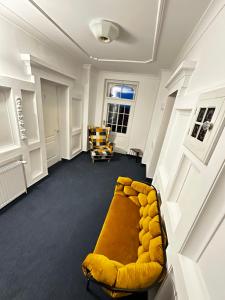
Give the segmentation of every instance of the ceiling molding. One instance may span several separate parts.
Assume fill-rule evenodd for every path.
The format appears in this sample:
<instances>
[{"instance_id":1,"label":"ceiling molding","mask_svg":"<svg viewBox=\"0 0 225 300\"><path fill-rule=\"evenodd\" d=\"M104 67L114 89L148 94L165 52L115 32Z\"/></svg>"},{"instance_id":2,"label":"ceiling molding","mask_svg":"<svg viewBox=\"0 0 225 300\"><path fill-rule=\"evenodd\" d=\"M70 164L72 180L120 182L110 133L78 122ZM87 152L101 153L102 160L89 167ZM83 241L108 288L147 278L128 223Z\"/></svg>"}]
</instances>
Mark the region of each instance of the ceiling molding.
<instances>
[{"instance_id":1,"label":"ceiling molding","mask_svg":"<svg viewBox=\"0 0 225 300\"><path fill-rule=\"evenodd\" d=\"M73 38L59 25L33 0L27 0L46 18L64 35L77 47L89 58L95 61L100 62L112 62L127 63L146 64L151 63L155 61L158 47L159 39L161 31L165 2L165 0L158 0L157 14L156 19L156 23L155 27L153 45L152 50L152 54L150 58L146 60L134 60L118 59L102 58L93 56L90 54Z\"/></svg>"}]
</instances>

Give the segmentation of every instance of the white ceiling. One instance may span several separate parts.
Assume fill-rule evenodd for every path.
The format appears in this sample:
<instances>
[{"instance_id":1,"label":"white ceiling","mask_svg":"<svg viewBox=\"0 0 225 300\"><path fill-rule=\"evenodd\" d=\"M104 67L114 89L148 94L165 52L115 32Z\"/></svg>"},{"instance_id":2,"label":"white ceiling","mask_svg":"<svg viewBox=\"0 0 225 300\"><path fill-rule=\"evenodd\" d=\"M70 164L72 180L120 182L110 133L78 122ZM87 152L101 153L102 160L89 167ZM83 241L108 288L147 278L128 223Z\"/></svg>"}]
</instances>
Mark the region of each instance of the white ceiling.
<instances>
[{"instance_id":1,"label":"white ceiling","mask_svg":"<svg viewBox=\"0 0 225 300\"><path fill-rule=\"evenodd\" d=\"M160 15L159 4L165 2L161 0L67 0L33 0L38 7L37 9L29 0L0 0L3 5L8 8L18 16L17 21L27 30L48 42L54 43L70 52L75 58L79 59L83 63L92 63L101 69L106 70L125 72L157 73L160 68L168 68L175 59L179 51L209 4L211 0L166 0L161 20ZM118 40L108 44L103 44L97 41L89 30L89 25L90 21L97 18L101 18L113 21L120 25L120 35ZM154 59L154 61L149 63L113 62L101 62L90 59L88 55L99 58L115 60L127 60L144 61ZM81 47L86 53L82 52Z\"/></svg>"}]
</instances>

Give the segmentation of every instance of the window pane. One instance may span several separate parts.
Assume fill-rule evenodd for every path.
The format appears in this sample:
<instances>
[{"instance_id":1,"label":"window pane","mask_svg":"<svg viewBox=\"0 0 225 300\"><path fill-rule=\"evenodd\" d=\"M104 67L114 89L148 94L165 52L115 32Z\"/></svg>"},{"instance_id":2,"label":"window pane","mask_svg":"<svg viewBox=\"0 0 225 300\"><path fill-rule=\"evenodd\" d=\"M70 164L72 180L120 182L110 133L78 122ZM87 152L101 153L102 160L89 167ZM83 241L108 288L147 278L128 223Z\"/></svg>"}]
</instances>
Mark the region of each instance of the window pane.
<instances>
[{"instance_id":1,"label":"window pane","mask_svg":"<svg viewBox=\"0 0 225 300\"><path fill-rule=\"evenodd\" d=\"M118 104L108 104L109 111L112 112L117 112L118 110Z\"/></svg>"},{"instance_id":2,"label":"window pane","mask_svg":"<svg viewBox=\"0 0 225 300\"><path fill-rule=\"evenodd\" d=\"M124 135L127 131L127 127L124 127L123 125L122 129L122 133L124 133Z\"/></svg>"},{"instance_id":3,"label":"window pane","mask_svg":"<svg viewBox=\"0 0 225 300\"><path fill-rule=\"evenodd\" d=\"M117 113L109 113L108 116L107 123L116 124L117 118Z\"/></svg>"},{"instance_id":4,"label":"window pane","mask_svg":"<svg viewBox=\"0 0 225 300\"><path fill-rule=\"evenodd\" d=\"M119 109L119 113L124 113L124 108L125 106L124 105L120 105Z\"/></svg>"},{"instance_id":5,"label":"window pane","mask_svg":"<svg viewBox=\"0 0 225 300\"><path fill-rule=\"evenodd\" d=\"M203 142L206 134L207 130L204 130L202 127L198 135L197 139Z\"/></svg>"},{"instance_id":6,"label":"window pane","mask_svg":"<svg viewBox=\"0 0 225 300\"><path fill-rule=\"evenodd\" d=\"M207 108L200 108L200 110L198 114L197 121L198 122L202 122L206 109Z\"/></svg>"},{"instance_id":7,"label":"window pane","mask_svg":"<svg viewBox=\"0 0 225 300\"><path fill-rule=\"evenodd\" d=\"M130 106L128 105L126 105L125 108L125 113L128 114L129 114L130 110Z\"/></svg>"},{"instance_id":8,"label":"window pane","mask_svg":"<svg viewBox=\"0 0 225 300\"><path fill-rule=\"evenodd\" d=\"M204 122L209 121L209 123L212 119L213 115L215 111L215 108L211 108L213 107L209 108L208 109L206 115L204 119Z\"/></svg>"},{"instance_id":9,"label":"window pane","mask_svg":"<svg viewBox=\"0 0 225 300\"><path fill-rule=\"evenodd\" d=\"M121 94L121 98L126 99L133 100L134 98L134 89L132 87L125 85L123 86L122 87Z\"/></svg>"},{"instance_id":10,"label":"window pane","mask_svg":"<svg viewBox=\"0 0 225 300\"><path fill-rule=\"evenodd\" d=\"M121 133L122 126L117 126L117 132L120 133Z\"/></svg>"},{"instance_id":11,"label":"window pane","mask_svg":"<svg viewBox=\"0 0 225 300\"><path fill-rule=\"evenodd\" d=\"M119 114L118 123L118 125L123 125L123 114Z\"/></svg>"},{"instance_id":12,"label":"window pane","mask_svg":"<svg viewBox=\"0 0 225 300\"><path fill-rule=\"evenodd\" d=\"M133 100L135 96L135 90L132 86L128 85L116 84L109 83L111 84L108 84L107 92L107 96L112 98L116 98L129 100Z\"/></svg>"},{"instance_id":13,"label":"window pane","mask_svg":"<svg viewBox=\"0 0 225 300\"><path fill-rule=\"evenodd\" d=\"M195 124L194 128L192 132L191 136L195 138L197 136L200 126L201 125Z\"/></svg>"},{"instance_id":14,"label":"window pane","mask_svg":"<svg viewBox=\"0 0 225 300\"><path fill-rule=\"evenodd\" d=\"M122 87L119 85L115 85L113 86L112 86L110 90L109 97L116 98L121 98L121 93Z\"/></svg>"},{"instance_id":15,"label":"window pane","mask_svg":"<svg viewBox=\"0 0 225 300\"><path fill-rule=\"evenodd\" d=\"M124 115L123 125L127 126L128 122L129 115Z\"/></svg>"},{"instance_id":16,"label":"window pane","mask_svg":"<svg viewBox=\"0 0 225 300\"><path fill-rule=\"evenodd\" d=\"M112 125L111 128L112 132L115 132L116 130L116 125Z\"/></svg>"}]
</instances>

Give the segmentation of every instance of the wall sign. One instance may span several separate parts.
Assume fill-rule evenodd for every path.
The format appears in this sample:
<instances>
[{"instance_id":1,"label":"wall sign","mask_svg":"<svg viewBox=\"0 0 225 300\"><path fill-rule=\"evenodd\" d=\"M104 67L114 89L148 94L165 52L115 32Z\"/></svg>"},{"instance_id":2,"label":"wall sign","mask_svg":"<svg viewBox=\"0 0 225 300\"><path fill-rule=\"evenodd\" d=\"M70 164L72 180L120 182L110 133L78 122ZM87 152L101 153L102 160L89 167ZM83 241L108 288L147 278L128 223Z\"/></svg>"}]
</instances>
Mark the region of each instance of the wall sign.
<instances>
[{"instance_id":1,"label":"wall sign","mask_svg":"<svg viewBox=\"0 0 225 300\"><path fill-rule=\"evenodd\" d=\"M26 134L26 130L24 124L25 126L24 121L24 119L22 107L22 99L20 98L16 98L16 103L17 115L19 128L21 141L22 140L25 140L27 138Z\"/></svg>"}]
</instances>

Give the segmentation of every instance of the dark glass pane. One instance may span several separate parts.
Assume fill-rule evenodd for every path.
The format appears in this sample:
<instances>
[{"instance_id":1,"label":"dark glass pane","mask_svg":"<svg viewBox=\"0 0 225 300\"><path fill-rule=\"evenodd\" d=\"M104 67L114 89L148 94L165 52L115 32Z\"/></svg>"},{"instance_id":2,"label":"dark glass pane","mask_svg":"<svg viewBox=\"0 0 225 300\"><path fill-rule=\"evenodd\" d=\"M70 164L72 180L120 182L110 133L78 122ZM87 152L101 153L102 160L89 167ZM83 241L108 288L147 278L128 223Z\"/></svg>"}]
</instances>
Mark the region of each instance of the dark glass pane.
<instances>
[{"instance_id":1,"label":"dark glass pane","mask_svg":"<svg viewBox=\"0 0 225 300\"><path fill-rule=\"evenodd\" d=\"M199 133L197 138L199 141L203 141L207 132L207 130L204 130L202 127Z\"/></svg>"},{"instance_id":2,"label":"dark glass pane","mask_svg":"<svg viewBox=\"0 0 225 300\"><path fill-rule=\"evenodd\" d=\"M126 105L125 108L125 113L128 114L129 114L130 110L130 106L128 105Z\"/></svg>"},{"instance_id":3,"label":"dark glass pane","mask_svg":"<svg viewBox=\"0 0 225 300\"><path fill-rule=\"evenodd\" d=\"M204 119L204 122L209 121L209 123L212 119L213 115L215 111L215 108L211 108L213 107L209 108L208 109L206 115Z\"/></svg>"},{"instance_id":4,"label":"dark glass pane","mask_svg":"<svg viewBox=\"0 0 225 300\"><path fill-rule=\"evenodd\" d=\"M121 93L122 87L119 85L114 85L116 86L112 86L110 90L109 97L116 98L121 98Z\"/></svg>"},{"instance_id":5,"label":"dark glass pane","mask_svg":"<svg viewBox=\"0 0 225 300\"><path fill-rule=\"evenodd\" d=\"M134 98L134 89L132 87L124 85L123 87L122 85L121 98L131 100L135 99Z\"/></svg>"},{"instance_id":6,"label":"dark glass pane","mask_svg":"<svg viewBox=\"0 0 225 300\"><path fill-rule=\"evenodd\" d=\"M117 112L118 110L118 104L108 104L109 110L111 112Z\"/></svg>"},{"instance_id":7,"label":"dark glass pane","mask_svg":"<svg viewBox=\"0 0 225 300\"><path fill-rule=\"evenodd\" d=\"M128 122L129 115L124 115L123 125L127 126Z\"/></svg>"},{"instance_id":8,"label":"dark glass pane","mask_svg":"<svg viewBox=\"0 0 225 300\"><path fill-rule=\"evenodd\" d=\"M202 122L203 120L204 115L206 110L206 108L200 108L200 110L198 114L197 121L198 122Z\"/></svg>"},{"instance_id":9,"label":"dark glass pane","mask_svg":"<svg viewBox=\"0 0 225 300\"><path fill-rule=\"evenodd\" d=\"M115 132L116 130L116 125L112 125L111 128L112 132Z\"/></svg>"},{"instance_id":10,"label":"dark glass pane","mask_svg":"<svg viewBox=\"0 0 225 300\"><path fill-rule=\"evenodd\" d=\"M120 105L119 112L119 113L123 113L124 112L124 108L125 106L124 105Z\"/></svg>"},{"instance_id":11,"label":"dark glass pane","mask_svg":"<svg viewBox=\"0 0 225 300\"><path fill-rule=\"evenodd\" d=\"M122 126L117 126L117 132L120 133L121 133Z\"/></svg>"},{"instance_id":12,"label":"dark glass pane","mask_svg":"<svg viewBox=\"0 0 225 300\"><path fill-rule=\"evenodd\" d=\"M111 124L107 123L106 127L111 127Z\"/></svg>"},{"instance_id":13,"label":"dark glass pane","mask_svg":"<svg viewBox=\"0 0 225 300\"><path fill-rule=\"evenodd\" d=\"M118 123L118 125L123 125L123 114L119 114Z\"/></svg>"},{"instance_id":14,"label":"dark glass pane","mask_svg":"<svg viewBox=\"0 0 225 300\"><path fill-rule=\"evenodd\" d=\"M124 127L123 125L122 129L122 133L124 133L124 135L127 131L127 127Z\"/></svg>"},{"instance_id":15,"label":"dark glass pane","mask_svg":"<svg viewBox=\"0 0 225 300\"><path fill-rule=\"evenodd\" d=\"M192 132L191 136L195 138L197 135L198 131L200 127L201 126L197 124L196 123Z\"/></svg>"},{"instance_id":16,"label":"dark glass pane","mask_svg":"<svg viewBox=\"0 0 225 300\"><path fill-rule=\"evenodd\" d=\"M108 117L107 123L116 124L117 118L117 114L115 113L110 113L109 112Z\"/></svg>"}]
</instances>

